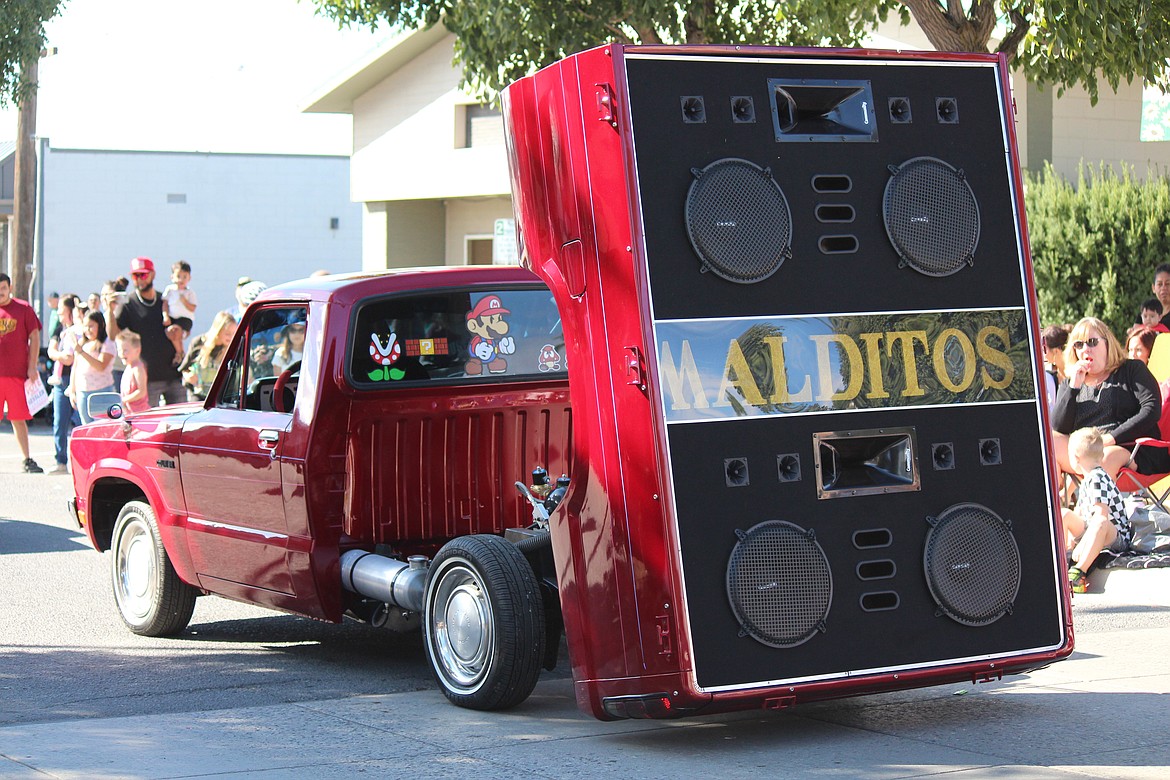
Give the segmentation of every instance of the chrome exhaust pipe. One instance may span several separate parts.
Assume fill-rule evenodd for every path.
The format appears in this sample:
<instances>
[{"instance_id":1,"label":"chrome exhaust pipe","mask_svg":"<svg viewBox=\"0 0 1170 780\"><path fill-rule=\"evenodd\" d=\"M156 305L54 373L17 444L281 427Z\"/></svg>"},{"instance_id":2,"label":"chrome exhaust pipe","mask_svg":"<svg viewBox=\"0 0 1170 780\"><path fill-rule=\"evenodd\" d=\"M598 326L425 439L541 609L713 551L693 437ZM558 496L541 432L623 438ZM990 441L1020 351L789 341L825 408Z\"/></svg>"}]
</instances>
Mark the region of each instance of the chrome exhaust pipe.
<instances>
[{"instance_id":1,"label":"chrome exhaust pipe","mask_svg":"<svg viewBox=\"0 0 1170 780\"><path fill-rule=\"evenodd\" d=\"M349 550L340 557L343 588L362 596L380 601L411 612L422 613L429 559L421 555L410 556L406 562L361 550Z\"/></svg>"}]
</instances>

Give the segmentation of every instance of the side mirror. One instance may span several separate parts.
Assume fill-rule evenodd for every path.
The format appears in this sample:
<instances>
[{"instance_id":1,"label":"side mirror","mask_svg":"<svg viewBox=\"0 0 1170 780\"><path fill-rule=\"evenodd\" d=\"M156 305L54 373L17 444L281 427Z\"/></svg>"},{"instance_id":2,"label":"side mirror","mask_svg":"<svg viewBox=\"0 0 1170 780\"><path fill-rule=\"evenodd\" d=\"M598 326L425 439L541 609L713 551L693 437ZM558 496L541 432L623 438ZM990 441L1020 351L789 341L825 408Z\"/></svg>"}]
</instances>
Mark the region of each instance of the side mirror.
<instances>
[{"instance_id":1,"label":"side mirror","mask_svg":"<svg viewBox=\"0 0 1170 780\"><path fill-rule=\"evenodd\" d=\"M120 393L112 392L104 392L91 395L87 400L87 415L93 419L112 419L116 420L122 418L123 412Z\"/></svg>"}]
</instances>

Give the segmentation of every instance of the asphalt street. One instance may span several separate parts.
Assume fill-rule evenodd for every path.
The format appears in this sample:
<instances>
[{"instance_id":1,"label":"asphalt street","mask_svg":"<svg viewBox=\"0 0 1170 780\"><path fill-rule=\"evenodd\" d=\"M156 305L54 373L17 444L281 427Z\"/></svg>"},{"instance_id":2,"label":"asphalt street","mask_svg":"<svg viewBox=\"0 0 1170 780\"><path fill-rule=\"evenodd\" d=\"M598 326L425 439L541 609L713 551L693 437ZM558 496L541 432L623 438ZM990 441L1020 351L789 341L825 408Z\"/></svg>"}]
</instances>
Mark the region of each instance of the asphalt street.
<instances>
[{"instance_id":1,"label":"asphalt street","mask_svg":"<svg viewBox=\"0 0 1170 780\"><path fill-rule=\"evenodd\" d=\"M1164 778L1170 771L1170 668L1170 570L1113 573L1095 578L1094 591L1073 600L1077 648L1072 658L1036 672L991 683L946 686L813 704L779 712L751 712L686 720L598 722L578 712L565 664L544 675L531 699L508 713L478 713L448 705L432 681L417 635L397 636L358 624L328 625L215 598L200 598L189 632L175 639L149 639L130 634L117 617L109 589L107 557L92 551L63 508L73 486L68 475L22 475L11 433L0 425L0 778L363 777L585 778L615 775L642 777L956 778ZM43 428L34 435L34 455L51 466L51 442Z\"/></svg>"}]
</instances>

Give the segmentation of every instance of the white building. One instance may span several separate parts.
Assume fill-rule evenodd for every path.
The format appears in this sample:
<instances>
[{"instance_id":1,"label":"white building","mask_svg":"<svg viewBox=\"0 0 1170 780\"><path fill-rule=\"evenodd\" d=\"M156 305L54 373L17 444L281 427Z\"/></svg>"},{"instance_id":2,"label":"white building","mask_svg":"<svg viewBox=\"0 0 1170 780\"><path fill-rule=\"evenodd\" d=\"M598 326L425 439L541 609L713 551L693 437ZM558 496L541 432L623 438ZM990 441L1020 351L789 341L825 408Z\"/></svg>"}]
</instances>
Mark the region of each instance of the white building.
<instances>
[{"instance_id":1,"label":"white building","mask_svg":"<svg viewBox=\"0 0 1170 780\"><path fill-rule=\"evenodd\" d=\"M439 26L409 33L391 41L345 73L310 101L305 111L353 115L352 198L363 206L363 268L372 269L423 264L458 264L492 262L493 236L512 214L501 118L493 110L479 105L459 88L460 73L453 63L455 37ZM1049 160L1057 171L1074 182L1079 164L1132 165L1139 177L1149 169L1170 167L1170 142L1141 142L1140 135L1143 100L1141 80L1113 92L1103 80L1098 104L1093 107L1084 89L1069 89L1058 99L1054 86L1040 90L1016 76L1013 84L1021 165L1038 171ZM928 49L928 44L918 28L885 25L873 39L873 48Z\"/></svg>"},{"instance_id":2,"label":"white building","mask_svg":"<svg viewBox=\"0 0 1170 780\"><path fill-rule=\"evenodd\" d=\"M39 300L52 291L85 294L99 290L104 281L128 274L132 257L150 256L157 266L159 289L169 282L171 263L184 259L192 265L192 287L200 298L194 331L206 329L216 311L235 308L234 290L239 277L248 276L271 285L304 277L321 268L335 273L359 269L361 261L361 207L350 201L348 157L332 156L120 151L57 149L42 138L39 149L41 184L35 253Z\"/></svg>"}]
</instances>

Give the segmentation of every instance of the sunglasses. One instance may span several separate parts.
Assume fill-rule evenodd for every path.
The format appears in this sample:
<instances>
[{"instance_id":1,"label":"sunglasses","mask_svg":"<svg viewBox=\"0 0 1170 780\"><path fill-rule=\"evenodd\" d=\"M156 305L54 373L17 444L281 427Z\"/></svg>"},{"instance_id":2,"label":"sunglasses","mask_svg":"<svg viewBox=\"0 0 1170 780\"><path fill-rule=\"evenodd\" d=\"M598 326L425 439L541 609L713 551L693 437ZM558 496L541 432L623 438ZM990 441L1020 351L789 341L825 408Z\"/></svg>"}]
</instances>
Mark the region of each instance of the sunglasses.
<instances>
[{"instance_id":1,"label":"sunglasses","mask_svg":"<svg viewBox=\"0 0 1170 780\"><path fill-rule=\"evenodd\" d=\"M149 276L151 272L134 272L130 275L134 278Z\"/></svg>"},{"instance_id":2,"label":"sunglasses","mask_svg":"<svg viewBox=\"0 0 1170 780\"><path fill-rule=\"evenodd\" d=\"M1072 346L1074 350L1078 351L1087 346L1091 348L1097 347L1101 340L1097 337L1092 337L1082 341L1078 340L1073 342Z\"/></svg>"}]
</instances>

